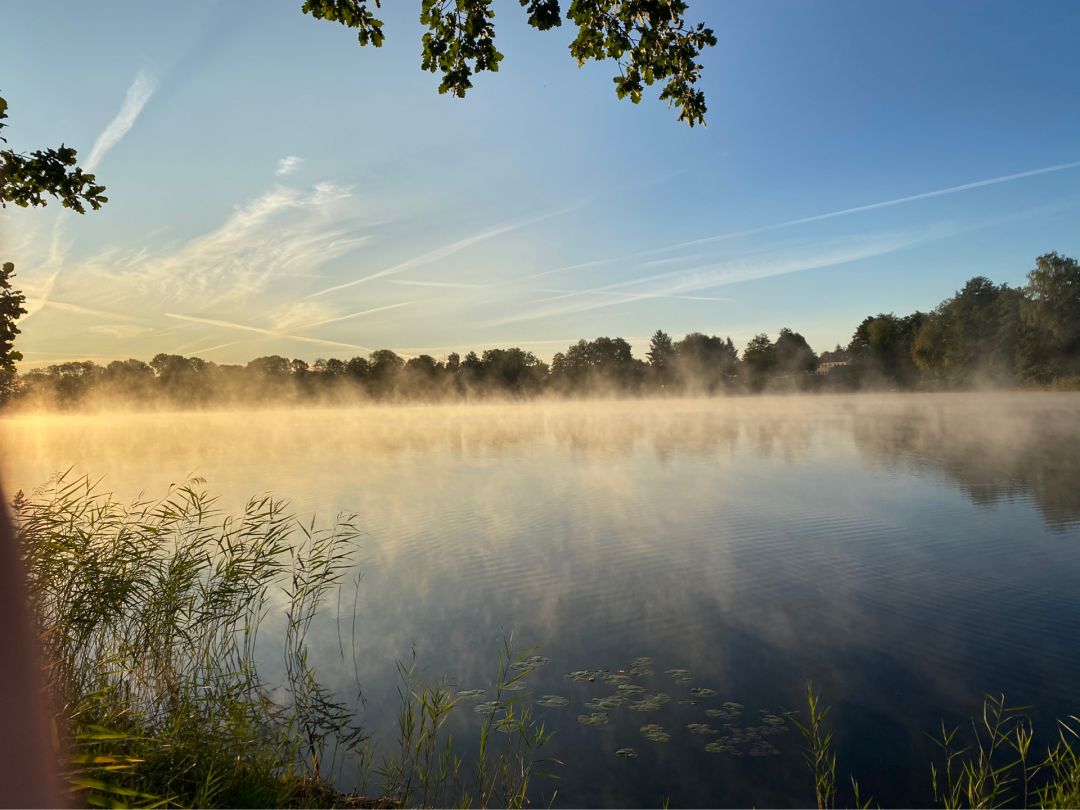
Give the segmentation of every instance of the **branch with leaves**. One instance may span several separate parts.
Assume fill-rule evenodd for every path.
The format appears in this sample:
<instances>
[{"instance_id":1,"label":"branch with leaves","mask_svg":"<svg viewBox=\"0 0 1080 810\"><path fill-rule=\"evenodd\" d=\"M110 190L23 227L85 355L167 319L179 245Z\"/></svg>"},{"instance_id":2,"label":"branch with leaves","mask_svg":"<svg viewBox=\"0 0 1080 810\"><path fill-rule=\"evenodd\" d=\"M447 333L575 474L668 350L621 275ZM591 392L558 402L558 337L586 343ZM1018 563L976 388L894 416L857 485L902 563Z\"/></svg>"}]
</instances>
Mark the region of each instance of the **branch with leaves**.
<instances>
[{"instance_id":1,"label":"branch with leaves","mask_svg":"<svg viewBox=\"0 0 1080 810\"><path fill-rule=\"evenodd\" d=\"M84 214L88 204L95 211L109 200L103 193L106 189L97 183L94 174L85 172L76 165L77 153L75 149L62 144L61 147L22 153L9 149L0 150L0 207L6 207L9 202L22 207L47 206L46 196L54 196L65 207ZM4 129L8 105L5 99L0 96L0 129ZM0 142L7 143L6 138L0 137Z\"/></svg>"},{"instance_id":2,"label":"branch with leaves","mask_svg":"<svg viewBox=\"0 0 1080 810\"><path fill-rule=\"evenodd\" d=\"M660 98L679 108L679 120L691 126L705 123L706 104L704 94L697 86L703 67L697 60L704 49L717 45L713 31L702 23L688 24L685 19L688 4L682 0L570 0L564 17L579 29L570 47L570 53L580 67L589 61L614 60L619 74L613 79L617 96L639 104L645 86L662 83ZM471 76L480 71L497 72L503 56L495 46L493 0L421 0L420 21L428 30L422 37L422 69L442 75L438 92L463 98L472 86ZM316 18L332 21L356 30L359 44L381 47L385 39L382 22L370 8L381 9L381 0L304 0L302 11ZM519 0L532 27L545 31L562 25L563 10L559 0Z\"/></svg>"}]
</instances>

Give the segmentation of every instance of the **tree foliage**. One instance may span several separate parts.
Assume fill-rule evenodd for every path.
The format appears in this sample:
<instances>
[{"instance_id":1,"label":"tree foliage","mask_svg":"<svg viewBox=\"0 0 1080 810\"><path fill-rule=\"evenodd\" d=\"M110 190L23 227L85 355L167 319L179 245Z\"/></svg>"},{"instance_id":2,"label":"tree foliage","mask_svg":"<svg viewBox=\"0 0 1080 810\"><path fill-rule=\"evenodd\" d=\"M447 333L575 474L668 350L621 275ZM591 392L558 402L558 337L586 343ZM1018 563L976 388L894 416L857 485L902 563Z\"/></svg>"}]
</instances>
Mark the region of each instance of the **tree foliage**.
<instances>
[{"instance_id":1,"label":"tree foliage","mask_svg":"<svg viewBox=\"0 0 1080 810\"><path fill-rule=\"evenodd\" d=\"M0 207L6 208L9 202L24 208L47 206L47 195L60 199L62 206L84 214L88 204L95 211L108 200L103 194L105 187L97 184L95 176L76 166L77 150L62 144L59 148L22 153L11 149L0 149ZM16 362L22 359L22 354L14 349L13 340L20 332L15 322L27 311L22 307L26 296L11 287L15 264L5 261L0 272L0 403L12 394ZM8 102L0 96L0 131L6 127ZM7 144L7 139L0 134L0 143Z\"/></svg>"},{"instance_id":2,"label":"tree foliage","mask_svg":"<svg viewBox=\"0 0 1080 810\"><path fill-rule=\"evenodd\" d=\"M11 280L14 275L14 265L9 261L0 266L0 399L3 398L4 381L9 380L15 371L15 363L23 358L21 353L15 350L13 345L15 337L21 332L15 323L26 311L23 307L25 296L20 292L12 287Z\"/></svg>"},{"instance_id":3,"label":"tree foliage","mask_svg":"<svg viewBox=\"0 0 1080 810\"><path fill-rule=\"evenodd\" d=\"M109 199L104 196L105 187L97 183L94 174L85 172L76 166L77 154L75 149L63 144L59 147L23 153L10 149L0 150L0 207L5 207L10 203L23 207L46 206L48 195L57 198L64 207L84 214L87 205L96 210ZM8 102L0 96L0 131L6 126ZM7 144L6 138L0 136L0 142Z\"/></svg>"},{"instance_id":4,"label":"tree foliage","mask_svg":"<svg viewBox=\"0 0 1080 810\"><path fill-rule=\"evenodd\" d=\"M617 96L639 104L645 86L661 83L660 99L679 109L679 120L691 126L705 123L706 99L697 85L703 68L698 60L703 49L717 45L713 31L702 23L692 24L686 22L687 3L682 0L569 0L564 13L560 0L519 0L531 26L543 32L562 25L564 18L577 27L577 33L568 50L580 67L589 61L614 61L619 71L613 80ZM472 86L472 75L482 71L496 72L504 56L495 45L495 16L493 0L420 0L420 22L426 29L422 39L421 68L440 75L439 93L463 97ZM383 22L372 9L381 9L381 0L304 0L302 12L356 30L359 45L381 47L384 42Z\"/></svg>"}]
</instances>

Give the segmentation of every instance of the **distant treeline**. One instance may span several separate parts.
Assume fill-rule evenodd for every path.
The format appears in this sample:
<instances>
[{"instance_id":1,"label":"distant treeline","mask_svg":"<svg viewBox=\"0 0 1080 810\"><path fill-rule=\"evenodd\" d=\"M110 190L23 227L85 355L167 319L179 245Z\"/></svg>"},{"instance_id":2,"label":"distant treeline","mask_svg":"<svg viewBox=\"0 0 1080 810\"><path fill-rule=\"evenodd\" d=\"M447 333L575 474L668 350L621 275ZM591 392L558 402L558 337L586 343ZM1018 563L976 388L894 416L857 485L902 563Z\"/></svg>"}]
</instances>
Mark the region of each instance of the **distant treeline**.
<instances>
[{"instance_id":1,"label":"distant treeline","mask_svg":"<svg viewBox=\"0 0 1080 810\"><path fill-rule=\"evenodd\" d=\"M195 357L159 354L148 363L132 359L101 366L92 362L69 362L31 371L11 379L0 395L29 405L62 408L119 398L134 403L192 406L261 402L349 401L354 399L435 401L495 397L692 394L874 389L948 389L991 386L1076 386L1080 378L1080 266L1075 259L1052 253L1040 256L1022 289L976 277L929 313L917 312L901 317L891 313L868 316L858 325L849 344L817 355L800 333L783 328L774 342L766 333L754 336L740 354L731 339L692 333L676 341L661 330L653 335L645 359L635 358L626 339L602 337L580 341L555 355L549 365L521 348L492 349L439 360L424 354L406 360L391 350L377 350L367 357L306 361L278 356L259 357L242 366L218 364Z\"/></svg>"}]
</instances>

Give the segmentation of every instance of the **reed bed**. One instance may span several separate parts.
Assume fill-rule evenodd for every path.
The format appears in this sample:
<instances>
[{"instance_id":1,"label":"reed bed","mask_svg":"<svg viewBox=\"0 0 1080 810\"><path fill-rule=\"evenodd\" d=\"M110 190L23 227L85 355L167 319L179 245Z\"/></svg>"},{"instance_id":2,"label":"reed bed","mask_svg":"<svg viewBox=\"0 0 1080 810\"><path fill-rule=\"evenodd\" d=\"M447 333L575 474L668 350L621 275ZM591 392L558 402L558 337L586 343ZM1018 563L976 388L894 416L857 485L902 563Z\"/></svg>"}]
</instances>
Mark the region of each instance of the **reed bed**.
<instances>
[{"instance_id":1,"label":"reed bed","mask_svg":"<svg viewBox=\"0 0 1080 810\"><path fill-rule=\"evenodd\" d=\"M56 720L55 731L73 801L95 806L301 807L306 806L524 806L530 785L534 754L550 737L533 719L522 691L507 700L502 692L532 671L507 639L491 689L499 707L482 722L479 749L466 768L445 723L460 704L443 682L429 687L418 682L415 665L397 664L401 678L398 747L378 764L353 708L322 686L309 657L308 637L314 621L350 572L359 534L353 515L341 515L328 526L296 520L285 501L268 496L250 500L240 515L225 515L197 478L171 490L163 500L120 503L89 478L61 475L29 496L19 492L13 504ZM375 799L360 795L373 782Z\"/></svg>"}]
</instances>

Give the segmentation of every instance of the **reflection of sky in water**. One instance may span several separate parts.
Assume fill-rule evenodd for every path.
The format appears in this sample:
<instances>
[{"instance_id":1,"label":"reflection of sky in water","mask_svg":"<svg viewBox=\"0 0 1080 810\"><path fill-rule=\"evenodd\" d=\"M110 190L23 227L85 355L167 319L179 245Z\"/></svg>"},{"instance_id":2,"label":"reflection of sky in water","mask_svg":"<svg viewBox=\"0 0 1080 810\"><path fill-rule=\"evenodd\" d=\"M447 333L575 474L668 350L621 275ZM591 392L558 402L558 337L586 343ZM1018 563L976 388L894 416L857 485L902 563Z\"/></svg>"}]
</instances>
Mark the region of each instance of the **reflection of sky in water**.
<instances>
[{"instance_id":1,"label":"reflection of sky in water","mask_svg":"<svg viewBox=\"0 0 1080 810\"><path fill-rule=\"evenodd\" d=\"M705 749L732 742L721 705L734 701L746 706L737 728L763 728L762 713L799 707L807 678L835 705L841 781L853 770L865 791L925 804L931 746L920 734L947 718L977 710L981 691L1006 692L1014 702L1039 704L1045 717L1076 711L1080 606L1075 584L1080 566L1080 397L1065 395L798 398L260 413L0 420L6 485L29 488L67 465L102 476L122 495L153 494L190 472L201 475L230 508L265 490L290 497L300 513L356 511L363 530L355 654L365 699L364 723L376 736L390 728L396 703L393 661L415 647L430 678L445 674L462 689L484 687L495 673L499 640L507 631L552 659L529 679L535 694L566 697L570 705L538 707L557 733L549 753L567 762L557 789L567 803L798 805L813 799L794 733L763 735L779 756L741 757ZM608 709L604 725L577 722L597 711L585 702L614 694L615 685L567 680L570 670L625 668L640 655L653 658L652 674L633 677L648 695L668 695L653 711L635 711L629 701ZM349 642L343 664L332 620L314 641L324 679L348 696L357 690ZM344 595L342 634L352 634L351 594ZM466 708L456 733L475 729L480 716ZM654 724L672 738L652 742L639 730ZM689 669L690 681L665 674L668 669ZM694 697L690 690L704 687L718 694Z\"/></svg>"}]
</instances>

